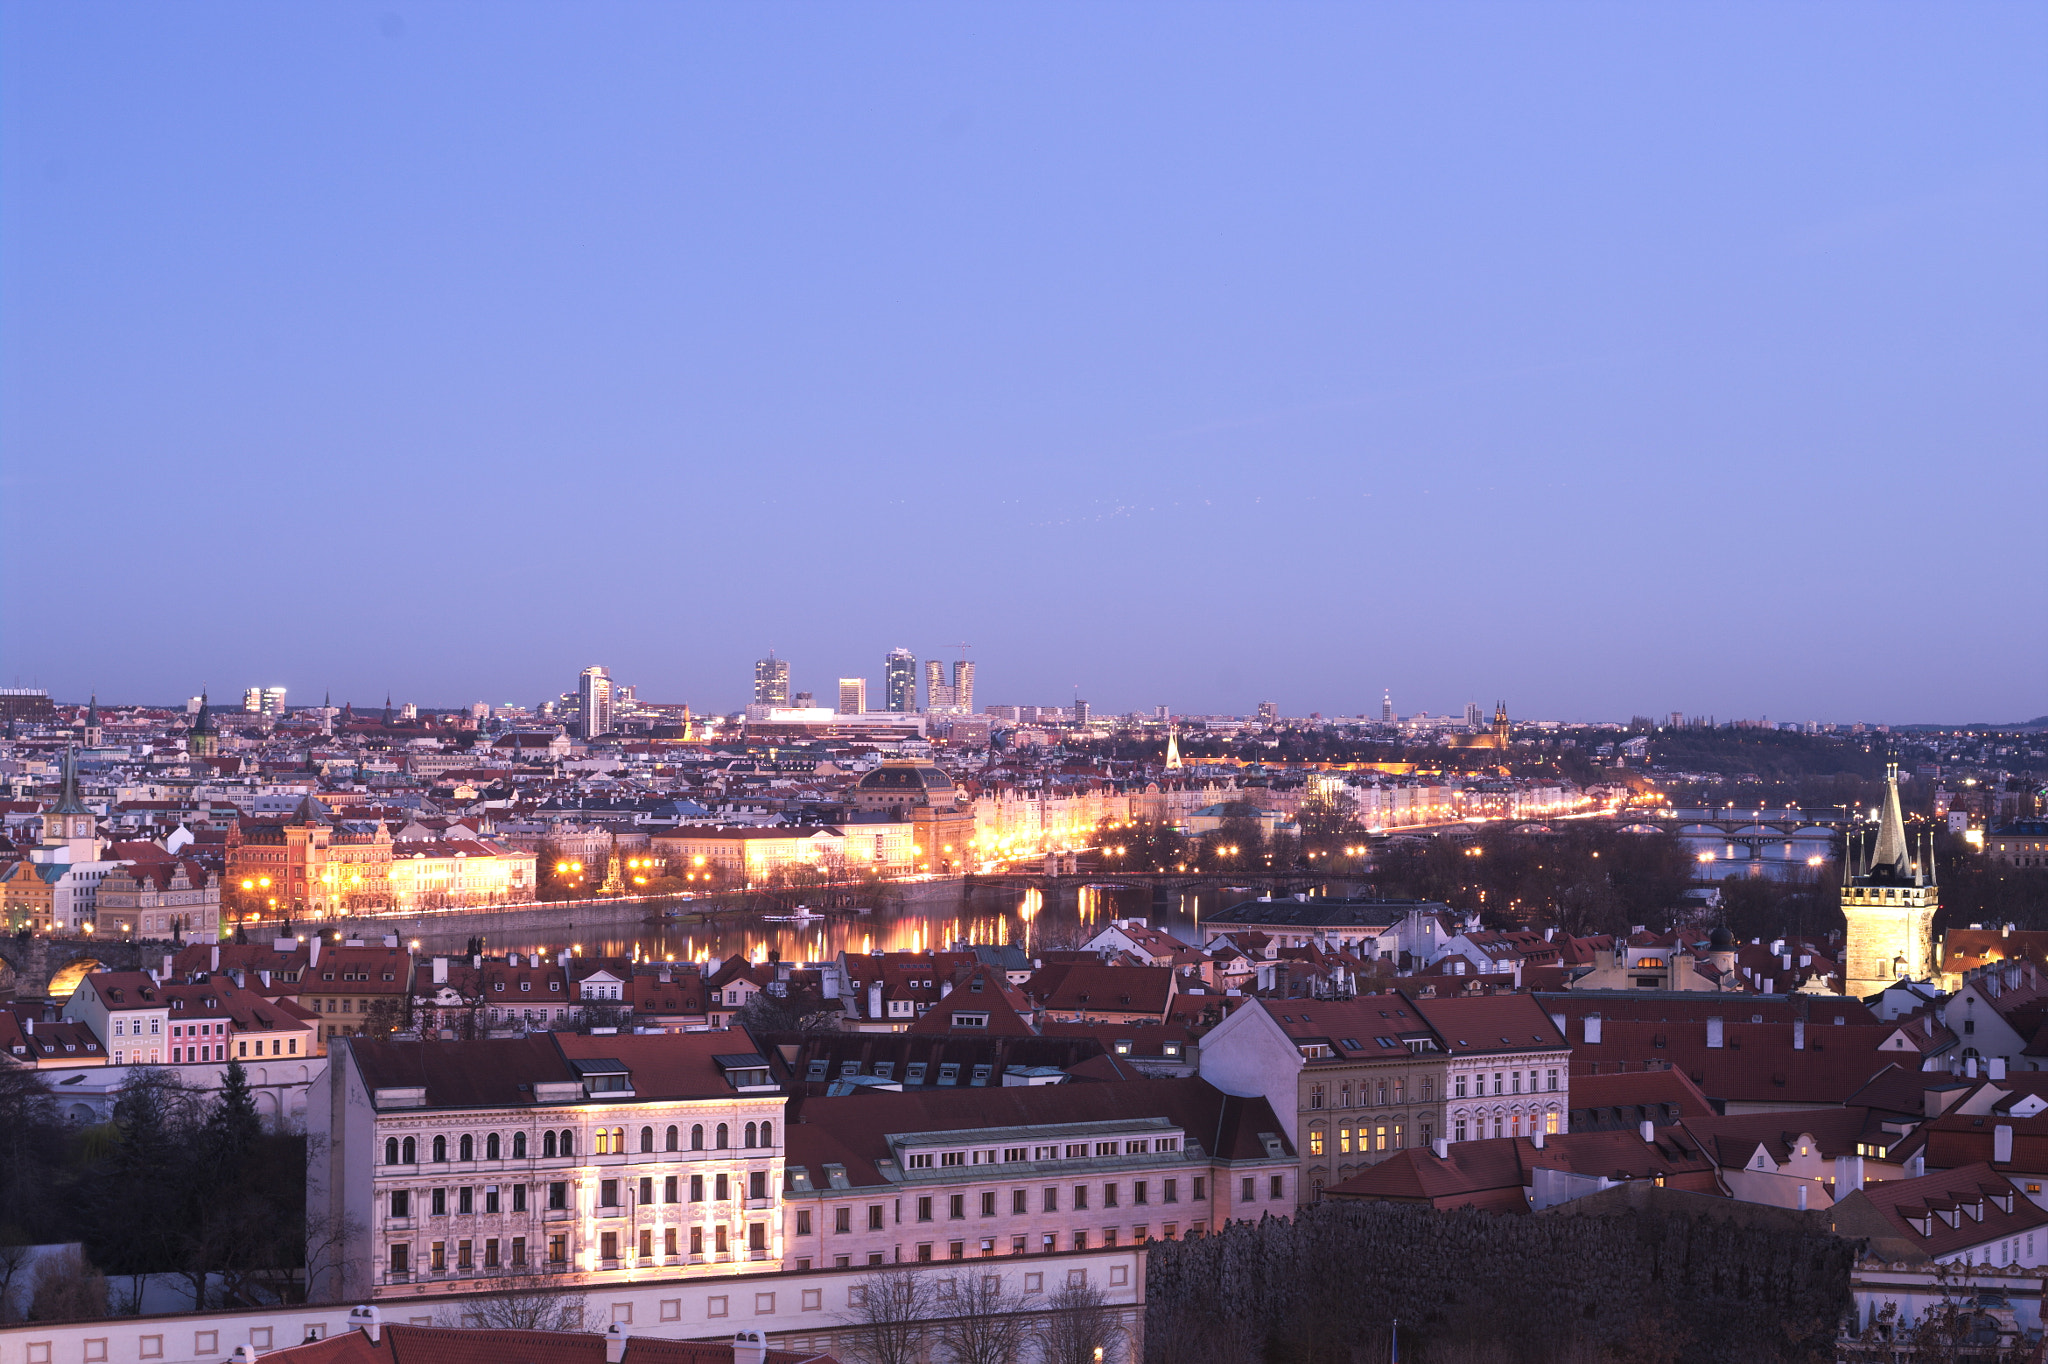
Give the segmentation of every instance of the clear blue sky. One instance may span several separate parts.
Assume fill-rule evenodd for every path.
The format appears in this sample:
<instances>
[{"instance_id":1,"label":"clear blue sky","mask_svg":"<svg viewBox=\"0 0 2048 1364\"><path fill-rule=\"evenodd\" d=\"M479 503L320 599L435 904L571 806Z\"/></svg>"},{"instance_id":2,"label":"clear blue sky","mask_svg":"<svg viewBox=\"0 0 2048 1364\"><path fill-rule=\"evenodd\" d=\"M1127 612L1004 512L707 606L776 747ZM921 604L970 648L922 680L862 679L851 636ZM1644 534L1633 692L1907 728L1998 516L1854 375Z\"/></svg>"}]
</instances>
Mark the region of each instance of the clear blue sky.
<instances>
[{"instance_id":1,"label":"clear blue sky","mask_svg":"<svg viewBox=\"0 0 2048 1364\"><path fill-rule=\"evenodd\" d=\"M2048 7L2036 4L125 5L18 3L0 7L1 681L126 701L283 683L297 700L536 701L599 661L652 698L733 707L770 644L822 695L900 643L928 656L973 643L983 701L1242 711L1269 697L1289 712L1442 709L1505 696L1515 714L1591 717L1654 711L1912 721L2022 718L2048 711L2048 81Z\"/></svg>"}]
</instances>

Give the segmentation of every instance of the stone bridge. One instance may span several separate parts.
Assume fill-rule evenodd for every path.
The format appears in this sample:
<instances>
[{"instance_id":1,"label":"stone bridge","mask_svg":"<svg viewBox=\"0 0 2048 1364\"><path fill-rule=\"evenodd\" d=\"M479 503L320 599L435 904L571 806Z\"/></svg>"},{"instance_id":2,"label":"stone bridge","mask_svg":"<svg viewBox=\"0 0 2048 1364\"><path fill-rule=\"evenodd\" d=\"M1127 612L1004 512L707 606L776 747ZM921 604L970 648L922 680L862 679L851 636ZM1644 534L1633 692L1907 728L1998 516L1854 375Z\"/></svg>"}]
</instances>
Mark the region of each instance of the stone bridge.
<instances>
[{"instance_id":1,"label":"stone bridge","mask_svg":"<svg viewBox=\"0 0 2048 1364\"><path fill-rule=\"evenodd\" d=\"M67 998L81 976L95 968L130 970L161 966L163 957L176 949L169 942L97 941L90 939L61 939L23 934L0 936L0 997L35 1000L55 994Z\"/></svg>"}]
</instances>

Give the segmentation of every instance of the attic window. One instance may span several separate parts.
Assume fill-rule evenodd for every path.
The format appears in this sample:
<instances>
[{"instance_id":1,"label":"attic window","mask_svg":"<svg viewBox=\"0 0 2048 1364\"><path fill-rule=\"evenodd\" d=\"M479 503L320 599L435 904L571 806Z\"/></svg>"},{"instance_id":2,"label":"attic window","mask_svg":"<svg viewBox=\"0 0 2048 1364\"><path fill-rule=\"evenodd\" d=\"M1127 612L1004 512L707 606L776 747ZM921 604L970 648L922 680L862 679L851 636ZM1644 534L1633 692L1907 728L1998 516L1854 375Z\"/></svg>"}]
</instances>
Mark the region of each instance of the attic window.
<instances>
[{"instance_id":1,"label":"attic window","mask_svg":"<svg viewBox=\"0 0 2048 1364\"><path fill-rule=\"evenodd\" d=\"M335 979L335 974L332 972L323 973L323 979L326 980L331 981Z\"/></svg>"},{"instance_id":2,"label":"attic window","mask_svg":"<svg viewBox=\"0 0 2048 1364\"><path fill-rule=\"evenodd\" d=\"M970 981L969 986L970 992L981 992L983 985L983 981L981 977L977 976Z\"/></svg>"},{"instance_id":3,"label":"attic window","mask_svg":"<svg viewBox=\"0 0 2048 1364\"><path fill-rule=\"evenodd\" d=\"M1361 1045L1357 1039L1353 1038L1341 1039L1341 1043L1345 1049L1354 1051L1362 1049Z\"/></svg>"},{"instance_id":4,"label":"attic window","mask_svg":"<svg viewBox=\"0 0 2048 1364\"><path fill-rule=\"evenodd\" d=\"M829 1060L822 1058L811 1060L807 1069L806 1080L813 1082L825 1081L829 1067Z\"/></svg>"}]
</instances>

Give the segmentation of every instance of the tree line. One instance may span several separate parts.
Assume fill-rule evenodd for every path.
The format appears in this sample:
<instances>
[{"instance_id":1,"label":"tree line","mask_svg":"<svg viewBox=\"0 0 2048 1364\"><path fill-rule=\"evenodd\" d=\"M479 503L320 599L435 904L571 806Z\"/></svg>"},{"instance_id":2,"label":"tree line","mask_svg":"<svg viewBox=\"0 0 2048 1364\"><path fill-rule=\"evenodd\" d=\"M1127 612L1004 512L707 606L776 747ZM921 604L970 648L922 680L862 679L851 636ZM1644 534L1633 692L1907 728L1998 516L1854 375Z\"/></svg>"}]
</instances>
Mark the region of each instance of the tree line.
<instances>
[{"instance_id":1,"label":"tree line","mask_svg":"<svg viewBox=\"0 0 2048 1364\"><path fill-rule=\"evenodd\" d=\"M82 1241L82 1260L57 1274L33 1274L33 1282L0 1285L0 1312L42 1318L94 1316L108 1311L107 1278L130 1277L129 1301L137 1301L143 1275L179 1275L195 1310L283 1300L293 1293L309 1247L304 1195L308 1138L267 1128L259 1116L241 1064L231 1061L218 1091L195 1090L168 1068L136 1068L118 1092L111 1121L87 1125L66 1122L47 1083L32 1069L0 1069L0 1248ZM0 1280L25 1267L19 1252L0 1253Z\"/></svg>"},{"instance_id":2,"label":"tree line","mask_svg":"<svg viewBox=\"0 0 2048 1364\"><path fill-rule=\"evenodd\" d=\"M1500 1364L1570 1364L1597 1359L1657 1364L1748 1364L1829 1360L1838 1328L1852 1307L1848 1281L1855 1245L1823 1233L1736 1226L1732 1221L1632 1211L1613 1217L1508 1216L1381 1203L1313 1205L1294 1219L1235 1223L1208 1237L1154 1245L1148 1253L1146 1339L1147 1364L1305 1364L1389 1357L1397 1319L1402 1360L1425 1364L1483 1360Z\"/></svg>"}]
</instances>

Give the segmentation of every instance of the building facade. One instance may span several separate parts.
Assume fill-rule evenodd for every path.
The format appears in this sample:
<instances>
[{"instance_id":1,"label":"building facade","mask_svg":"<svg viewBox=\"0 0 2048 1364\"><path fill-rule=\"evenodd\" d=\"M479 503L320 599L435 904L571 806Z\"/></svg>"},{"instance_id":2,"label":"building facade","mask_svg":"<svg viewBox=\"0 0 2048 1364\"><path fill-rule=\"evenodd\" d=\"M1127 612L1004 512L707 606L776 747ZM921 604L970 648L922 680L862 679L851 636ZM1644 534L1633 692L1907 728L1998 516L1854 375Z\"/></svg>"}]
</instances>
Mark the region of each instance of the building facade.
<instances>
[{"instance_id":1,"label":"building facade","mask_svg":"<svg viewBox=\"0 0 2048 1364\"><path fill-rule=\"evenodd\" d=\"M308 1173L308 1214L321 1225L346 1228L347 1250L316 1294L401 1299L512 1280L537 1286L623 1284L654 1276L676 1281L782 1268L783 1096L743 1032L654 1036L552 1034L468 1042L350 1042L337 1048L309 1109L308 1128L328 1137Z\"/></svg>"},{"instance_id":2,"label":"building facade","mask_svg":"<svg viewBox=\"0 0 2048 1364\"><path fill-rule=\"evenodd\" d=\"M776 658L772 651L768 658L756 661L754 669L754 705L786 706L790 704L789 665L787 661Z\"/></svg>"},{"instance_id":3,"label":"building facade","mask_svg":"<svg viewBox=\"0 0 2048 1364\"><path fill-rule=\"evenodd\" d=\"M884 681L885 703L888 711L903 713L917 711L917 659L910 650L899 648L891 651L885 658Z\"/></svg>"}]
</instances>

